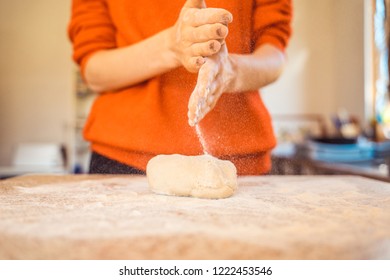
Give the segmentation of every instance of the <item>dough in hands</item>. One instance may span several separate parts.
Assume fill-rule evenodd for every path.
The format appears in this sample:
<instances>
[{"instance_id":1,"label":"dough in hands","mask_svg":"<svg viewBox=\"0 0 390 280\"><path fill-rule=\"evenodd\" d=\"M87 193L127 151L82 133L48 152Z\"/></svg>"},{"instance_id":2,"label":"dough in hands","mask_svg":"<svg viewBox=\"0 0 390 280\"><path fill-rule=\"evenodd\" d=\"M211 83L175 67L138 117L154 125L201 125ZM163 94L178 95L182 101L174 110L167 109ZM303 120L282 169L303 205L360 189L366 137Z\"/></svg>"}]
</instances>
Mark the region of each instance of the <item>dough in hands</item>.
<instances>
[{"instance_id":1,"label":"dough in hands","mask_svg":"<svg viewBox=\"0 0 390 280\"><path fill-rule=\"evenodd\" d=\"M236 168L232 162L225 160L220 160L210 155L192 156L187 156L175 154L171 155L159 155L151 159L148 163L146 173L150 188L154 192L160 194L216 199L229 197L234 194L237 187L237 172Z\"/></svg>"}]
</instances>

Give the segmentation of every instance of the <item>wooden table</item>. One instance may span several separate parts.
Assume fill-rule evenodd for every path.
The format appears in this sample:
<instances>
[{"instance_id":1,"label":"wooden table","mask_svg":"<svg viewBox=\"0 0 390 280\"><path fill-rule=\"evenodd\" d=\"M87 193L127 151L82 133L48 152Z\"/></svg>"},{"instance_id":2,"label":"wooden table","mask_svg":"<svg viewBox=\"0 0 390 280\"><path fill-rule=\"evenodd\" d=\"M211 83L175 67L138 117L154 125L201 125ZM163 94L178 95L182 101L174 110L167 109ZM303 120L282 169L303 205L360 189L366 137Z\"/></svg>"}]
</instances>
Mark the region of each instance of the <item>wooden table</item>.
<instances>
[{"instance_id":1,"label":"wooden table","mask_svg":"<svg viewBox=\"0 0 390 280\"><path fill-rule=\"evenodd\" d=\"M213 200L157 195L150 192L146 178L141 176L35 176L19 177L0 181L0 259L390 259L390 184L356 176L281 176L239 177L239 190L232 198Z\"/></svg>"}]
</instances>

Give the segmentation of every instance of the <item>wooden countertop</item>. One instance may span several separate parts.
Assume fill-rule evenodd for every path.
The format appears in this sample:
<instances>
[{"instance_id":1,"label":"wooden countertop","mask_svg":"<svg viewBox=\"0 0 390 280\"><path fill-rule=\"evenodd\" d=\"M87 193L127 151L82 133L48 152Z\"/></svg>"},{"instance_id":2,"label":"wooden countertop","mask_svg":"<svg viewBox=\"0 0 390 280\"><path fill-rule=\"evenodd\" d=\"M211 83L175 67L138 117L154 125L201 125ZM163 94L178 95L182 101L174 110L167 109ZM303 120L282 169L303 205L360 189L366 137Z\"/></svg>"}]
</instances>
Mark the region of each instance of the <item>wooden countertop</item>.
<instances>
[{"instance_id":1,"label":"wooden countertop","mask_svg":"<svg viewBox=\"0 0 390 280\"><path fill-rule=\"evenodd\" d=\"M156 195L149 191L146 176L52 176L37 175L19 177L0 181L0 259L390 259L390 184L356 176L281 176L239 177L239 190L232 198L213 200Z\"/></svg>"}]
</instances>

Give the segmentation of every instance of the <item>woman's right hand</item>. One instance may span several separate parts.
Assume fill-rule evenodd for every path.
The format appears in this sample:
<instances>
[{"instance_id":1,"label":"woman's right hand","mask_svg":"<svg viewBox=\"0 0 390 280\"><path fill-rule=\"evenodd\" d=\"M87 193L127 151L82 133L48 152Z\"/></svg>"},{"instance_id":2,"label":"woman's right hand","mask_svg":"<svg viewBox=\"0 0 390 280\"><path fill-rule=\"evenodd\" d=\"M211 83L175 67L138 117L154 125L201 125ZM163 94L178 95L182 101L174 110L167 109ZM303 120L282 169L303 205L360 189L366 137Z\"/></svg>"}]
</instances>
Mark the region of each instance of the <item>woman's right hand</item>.
<instances>
[{"instance_id":1,"label":"woman's right hand","mask_svg":"<svg viewBox=\"0 0 390 280\"><path fill-rule=\"evenodd\" d=\"M225 39L228 34L228 29L227 25L232 22L233 17L231 13L224 9L216 8L206 8L205 0L187 0L180 13L179 17L172 30L173 44L172 48L179 62L189 71L194 73L199 71L200 67L205 63L205 57L211 56L219 51L225 42Z\"/></svg>"}]
</instances>

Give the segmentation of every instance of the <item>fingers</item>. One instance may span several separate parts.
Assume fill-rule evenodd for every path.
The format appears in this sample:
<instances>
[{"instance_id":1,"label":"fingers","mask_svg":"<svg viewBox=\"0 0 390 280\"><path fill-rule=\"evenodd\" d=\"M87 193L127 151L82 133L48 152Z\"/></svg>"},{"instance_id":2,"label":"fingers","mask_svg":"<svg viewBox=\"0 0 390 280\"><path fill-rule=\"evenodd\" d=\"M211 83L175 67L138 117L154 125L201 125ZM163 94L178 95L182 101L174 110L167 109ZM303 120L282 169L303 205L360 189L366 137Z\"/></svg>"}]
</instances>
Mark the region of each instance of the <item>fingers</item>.
<instances>
[{"instance_id":1,"label":"fingers","mask_svg":"<svg viewBox=\"0 0 390 280\"><path fill-rule=\"evenodd\" d=\"M191 96L189 103L188 117L188 121L190 126L193 126L199 123L204 117L211 109L208 106L206 102L206 98L202 97L200 97L199 90L200 89L195 89Z\"/></svg>"},{"instance_id":2,"label":"fingers","mask_svg":"<svg viewBox=\"0 0 390 280\"><path fill-rule=\"evenodd\" d=\"M199 121L203 119L205 115L213 109L222 93L222 89L219 84L215 79L218 74L218 69L209 59L202 67L199 72L197 83L195 88L190 97L188 105L188 119L190 126L196 125Z\"/></svg>"},{"instance_id":3,"label":"fingers","mask_svg":"<svg viewBox=\"0 0 390 280\"><path fill-rule=\"evenodd\" d=\"M228 27L220 23L215 23L217 24L208 24L197 27L192 28L188 30L189 31L184 34L184 39L193 42L205 42L211 40L223 40L227 37L228 33Z\"/></svg>"},{"instance_id":4,"label":"fingers","mask_svg":"<svg viewBox=\"0 0 390 280\"><path fill-rule=\"evenodd\" d=\"M218 8L206 8L208 9L203 9L191 10L187 11L184 16L183 19L186 23L194 27L201 26L201 25L219 23L226 25L227 25L232 22L233 18L233 15L228 11L224 9Z\"/></svg>"},{"instance_id":5,"label":"fingers","mask_svg":"<svg viewBox=\"0 0 390 280\"><path fill-rule=\"evenodd\" d=\"M213 93L211 93L211 90L207 90L210 92L206 94L207 98L203 97L200 97L199 91L196 88L192 94L189 102L188 113L188 122L190 126L194 126L200 122L215 106L217 102L217 101L221 95L221 91L217 90Z\"/></svg>"},{"instance_id":6,"label":"fingers","mask_svg":"<svg viewBox=\"0 0 390 280\"><path fill-rule=\"evenodd\" d=\"M193 44L194 45L190 46L188 52L189 54L185 60L184 58L183 64L186 69L190 72L194 73L199 71L200 67L205 63L205 58L203 57L208 57L219 52L222 46L220 42L216 40L212 40L208 42Z\"/></svg>"},{"instance_id":7,"label":"fingers","mask_svg":"<svg viewBox=\"0 0 390 280\"><path fill-rule=\"evenodd\" d=\"M189 72L194 73L198 72L201 67L205 62L205 58L201 56L197 56L193 57L189 57L184 63L185 68L189 71Z\"/></svg>"},{"instance_id":8,"label":"fingers","mask_svg":"<svg viewBox=\"0 0 390 280\"><path fill-rule=\"evenodd\" d=\"M198 103L199 96L198 91L198 87L196 86L190 97L188 105L188 121L190 126L195 126L199 121L197 115L198 115L198 111L197 109L199 102Z\"/></svg>"},{"instance_id":9,"label":"fingers","mask_svg":"<svg viewBox=\"0 0 390 280\"><path fill-rule=\"evenodd\" d=\"M172 48L181 64L190 72L197 72L204 63L204 61L199 57L209 57L219 52L221 48L221 46L225 44L225 40L228 34L228 29L227 25L232 21L233 17L231 13L224 9L216 8L206 8L204 1L194 0L187 0L184 7L181 11L180 16L174 27L172 34L174 34L173 37L174 45Z\"/></svg>"},{"instance_id":10,"label":"fingers","mask_svg":"<svg viewBox=\"0 0 390 280\"><path fill-rule=\"evenodd\" d=\"M193 56L201 56L205 57L210 56L218 52L221 48L221 44L219 41L215 40L211 40L211 41L203 43L201 43L193 44L190 48L190 52L192 55Z\"/></svg>"},{"instance_id":11,"label":"fingers","mask_svg":"<svg viewBox=\"0 0 390 280\"><path fill-rule=\"evenodd\" d=\"M205 8L206 6L206 4L204 0L187 0L185 4L184 3L184 7L189 8Z\"/></svg>"},{"instance_id":12,"label":"fingers","mask_svg":"<svg viewBox=\"0 0 390 280\"><path fill-rule=\"evenodd\" d=\"M199 27L194 28L192 32L186 32L187 36L183 39L193 43L189 45L185 51L187 57L183 61L184 67L189 71L194 73L198 71L201 65L203 65L205 60L200 57L207 57L211 56L220 51L221 47L225 42L225 39L228 33L228 28L221 24L215 24L211 25L206 25Z\"/></svg>"}]
</instances>

